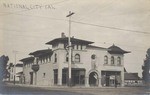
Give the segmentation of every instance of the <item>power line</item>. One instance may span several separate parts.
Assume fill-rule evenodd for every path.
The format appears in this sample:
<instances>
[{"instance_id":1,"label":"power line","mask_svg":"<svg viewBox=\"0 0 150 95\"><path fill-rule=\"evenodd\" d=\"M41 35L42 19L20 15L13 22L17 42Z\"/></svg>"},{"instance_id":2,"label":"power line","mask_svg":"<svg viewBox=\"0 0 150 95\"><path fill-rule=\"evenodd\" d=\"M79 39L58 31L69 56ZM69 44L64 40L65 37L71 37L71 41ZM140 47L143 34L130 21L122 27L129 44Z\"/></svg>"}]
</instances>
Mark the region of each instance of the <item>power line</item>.
<instances>
[{"instance_id":1,"label":"power line","mask_svg":"<svg viewBox=\"0 0 150 95\"><path fill-rule=\"evenodd\" d=\"M134 30L125 29L113 27L100 25L88 23L76 21L72 21L72 22L81 24L93 26L106 28L118 30L126 31L138 33L149 34L150 34L149 32L146 32Z\"/></svg>"},{"instance_id":2,"label":"power line","mask_svg":"<svg viewBox=\"0 0 150 95\"><path fill-rule=\"evenodd\" d=\"M94 24L88 23L77 21L72 21L72 22L81 24L93 26L106 28L118 30L126 31L138 33L149 34L150 34L149 32L145 32L136 30L125 29L114 27L106 26ZM68 20L57 18L53 18L40 16L27 15L19 14L13 14L15 15L28 16L32 17L30 16L35 17L48 19L55 20L68 21Z\"/></svg>"}]
</instances>

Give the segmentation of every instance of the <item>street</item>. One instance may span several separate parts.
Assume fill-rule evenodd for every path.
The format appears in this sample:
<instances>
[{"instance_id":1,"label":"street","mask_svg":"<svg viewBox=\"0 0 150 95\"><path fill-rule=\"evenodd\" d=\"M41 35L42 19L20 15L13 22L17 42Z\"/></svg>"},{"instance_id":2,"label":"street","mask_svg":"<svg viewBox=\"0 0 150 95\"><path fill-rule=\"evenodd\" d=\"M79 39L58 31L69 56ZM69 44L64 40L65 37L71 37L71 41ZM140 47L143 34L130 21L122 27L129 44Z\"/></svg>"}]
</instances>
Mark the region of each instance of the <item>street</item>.
<instances>
[{"instance_id":1,"label":"street","mask_svg":"<svg viewBox=\"0 0 150 95\"><path fill-rule=\"evenodd\" d=\"M1 84L0 93L1 95L5 94L6 95L10 94L13 95L17 95L15 94L22 95L150 95L150 91L149 91L150 89L149 88L141 87L131 87L115 88L100 88L94 87L90 88L78 87L70 87L72 88L64 87L44 87L28 86L12 85L14 84L10 85L4 85L2 86Z\"/></svg>"}]
</instances>

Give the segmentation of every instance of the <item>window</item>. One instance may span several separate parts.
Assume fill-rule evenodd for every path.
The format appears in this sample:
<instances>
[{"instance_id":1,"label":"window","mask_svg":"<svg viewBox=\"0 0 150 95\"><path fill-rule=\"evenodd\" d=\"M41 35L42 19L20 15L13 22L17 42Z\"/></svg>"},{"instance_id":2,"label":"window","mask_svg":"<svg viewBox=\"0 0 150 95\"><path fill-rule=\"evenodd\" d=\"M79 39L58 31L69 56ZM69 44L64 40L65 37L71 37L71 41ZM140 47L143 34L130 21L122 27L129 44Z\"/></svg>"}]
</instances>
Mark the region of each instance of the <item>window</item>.
<instances>
[{"instance_id":1,"label":"window","mask_svg":"<svg viewBox=\"0 0 150 95\"><path fill-rule=\"evenodd\" d=\"M54 70L54 84L57 84L58 82L58 70L56 70L58 69Z\"/></svg>"},{"instance_id":2,"label":"window","mask_svg":"<svg viewBox=\"0 0 150 95\"><path fill-rule=\"evenodd\" d=\"M77 47L77 51L79 47L79 46L78 44Z\"/></svg>"},{"instance_id":3,"label":"window","mask_svg":"<svg viewBox=\"0 0 150 95\"><path fill-rule=\"evenodd\" d=\"M114 64L114 56L111 56L111 64Z\"/></svg>"},{"instance_id":4,"label":"window","mask_svg":"<svg viewBox=\"0 0 150 95\"><path fill-rule=\"evenodd\" d=\"M83 49L81 44L81 51Z\"/></svg>"},{"instance_id":5,"label":"window","mask_svg":"<svg viewBox=\"0 0 150 95\"><path fill-rule=\"evenodd\" d=\"M57 62L57 54L55 54L54 57L54 59L55 57L54 62Z\"/></svg>"},{"instance_id":6,"label":"window","mask_svg":"<svg viewBox=\"0 0 150 95\"><path fill-rule=\"evenodd\" d=\"M104 56L104 64L108 64L108 56L106 56L108 55Z\"/></svg>"},{"instance_id":7,"label":"window","mask_svg":"<svg viewBox=\"0 0 150 95\"><path fill-rule=\"evenodd\" d=\"M118 65L121 65L121 58L119 57L118 56L117 61Z\"/></svg>"},{"instance_id":8,"label":"window","mask_svg":"<svg viewBox=\"0 0 150 95\"><path fill-rule=\"evenodd\" d=\"M69 60L69 56L67 52L66 57L66 62L70 61Z\"/></svg>"},{"instance_id":9,"label":"window","mask_svg":"<svg viewBox=\"0 0 150 95\"><path fill-rule=\"evenodd\" d=\"M43 73L43 78L45 78L46 73Z\"/></svg>"},{"instance_id":10,"label":"window","mask_svg":"<svg viewBox=\"0 0 150 95\"><path fill-rule=\"evenodd\" d=\"M80 62L80 56L81 55L77 54L75 56L75 62Z\"/></svg>"},{"instance_id":11,"label":"window","mask_svg":"<svg viewBox=\"0 0 150 95\"><path fill-rule=\"evenodd\" d=\"M91 57L92 60L96 59L96 55L94 53Z\"/></svg>"}]
</instances>

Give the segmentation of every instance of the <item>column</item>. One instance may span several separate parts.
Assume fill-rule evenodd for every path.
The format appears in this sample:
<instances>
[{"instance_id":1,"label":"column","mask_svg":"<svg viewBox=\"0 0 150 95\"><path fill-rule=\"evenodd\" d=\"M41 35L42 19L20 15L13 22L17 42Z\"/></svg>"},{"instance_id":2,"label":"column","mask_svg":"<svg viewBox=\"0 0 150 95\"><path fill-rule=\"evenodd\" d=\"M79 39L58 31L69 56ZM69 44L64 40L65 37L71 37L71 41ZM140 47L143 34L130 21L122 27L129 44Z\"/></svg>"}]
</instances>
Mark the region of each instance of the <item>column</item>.
<instances>
[{"instance_id":1,"label":"column","mask_svg":"<svg viewBox=\"0 0 150 95\"><path fill-rule=\"evenodd\" d=\"M125 70L121 71L121 86L124 87L124 71Z\"/></svg>"},{"instance_id":2,"label":"column","mask_svg":"<svg viewBox=\"0 0 150 95\"><path fill-rule=\"evenodd\" d=\"M89 77L86 76L85 79L85 87L89 87Z\"/></svg>"},{"instance_id":3,"label":"column","mask_svg":"<svg viewBox=\"0 0 150 95\"><path fill-rule=\"evenodd\" d=\"M98 87L102 87L101 80L102 79L101 74L101 70L99 73L98 80L99 78L99 82Z\"/></svg>"},{"instance_id":4,"label":"column","mask_svg":"<svg viewBox=\"0 0 150 95\"><path fill-rule=\"evenodd\" d=\"M60 85L61 87L62 83L62 68L58 68L58 81L57 85Z\"/></svg>"}]
</instances>

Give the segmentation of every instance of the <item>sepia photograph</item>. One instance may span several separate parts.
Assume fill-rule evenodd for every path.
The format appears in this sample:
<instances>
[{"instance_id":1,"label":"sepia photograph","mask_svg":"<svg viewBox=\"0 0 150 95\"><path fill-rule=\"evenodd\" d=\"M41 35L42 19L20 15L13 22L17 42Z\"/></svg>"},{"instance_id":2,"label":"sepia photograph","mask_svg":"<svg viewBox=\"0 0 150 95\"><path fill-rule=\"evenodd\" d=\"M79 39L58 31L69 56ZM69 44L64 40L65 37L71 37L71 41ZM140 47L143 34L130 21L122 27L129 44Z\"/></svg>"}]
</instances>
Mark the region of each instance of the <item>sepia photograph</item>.
<instances>
[{"instance_id":1,"label":"sepia photograph","mask_svg":"<svg viewBox=\"0 0 150 95\"><path fill-rule=\"evenodd\" d=\"M150 95L150 0L0 0L0 95Z\"/></svg>"}]
</instances>

